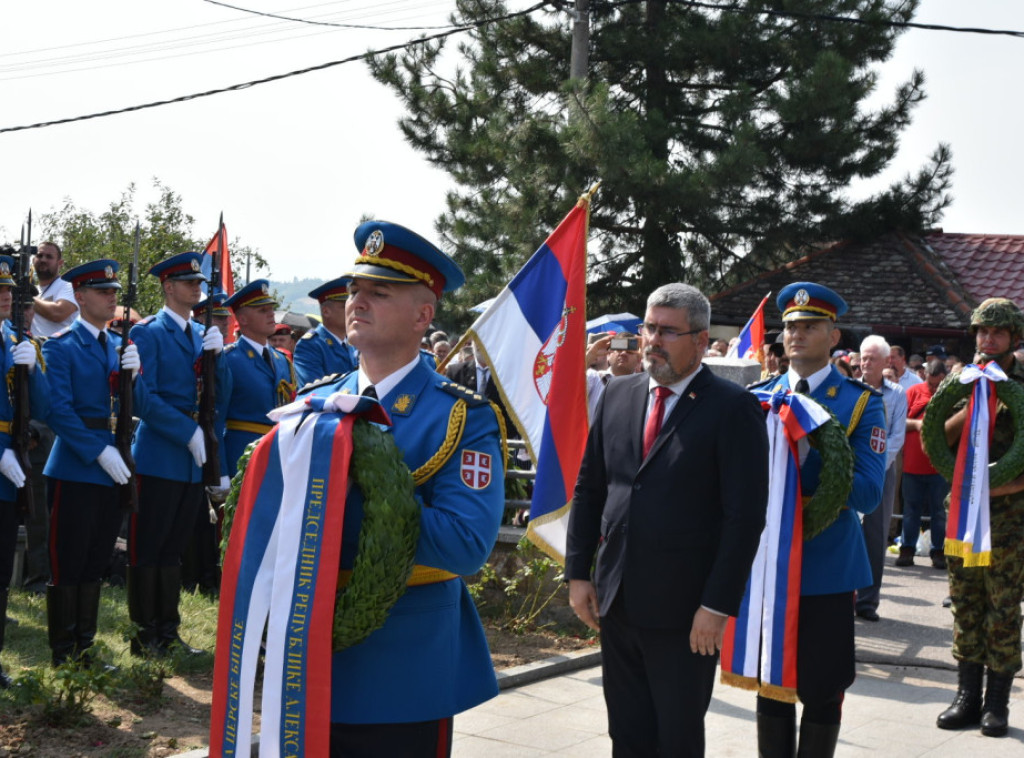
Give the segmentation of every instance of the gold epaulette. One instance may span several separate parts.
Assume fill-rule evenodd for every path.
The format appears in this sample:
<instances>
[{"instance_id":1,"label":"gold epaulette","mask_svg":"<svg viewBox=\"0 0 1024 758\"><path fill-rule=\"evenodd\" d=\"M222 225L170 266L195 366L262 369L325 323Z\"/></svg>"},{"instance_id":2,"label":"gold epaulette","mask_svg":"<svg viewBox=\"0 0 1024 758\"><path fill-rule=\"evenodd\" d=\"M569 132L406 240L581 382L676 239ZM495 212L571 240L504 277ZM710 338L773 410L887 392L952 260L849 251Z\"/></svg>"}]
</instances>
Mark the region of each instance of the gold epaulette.
<instances>
[{"instance_id":1,"label":"gold epaulette","mask_svg":"<svg viewBox=\"0 0 1024 758\"><path fill-rule=\"evenodd\" d=\"M439 449L421 466L411 473L415 486L419 486L425 482L447 463L460 443L465 428L467 409L467 402L461 399L456 401L450 412L445 438Z\"/></svg>"}]
</instances>

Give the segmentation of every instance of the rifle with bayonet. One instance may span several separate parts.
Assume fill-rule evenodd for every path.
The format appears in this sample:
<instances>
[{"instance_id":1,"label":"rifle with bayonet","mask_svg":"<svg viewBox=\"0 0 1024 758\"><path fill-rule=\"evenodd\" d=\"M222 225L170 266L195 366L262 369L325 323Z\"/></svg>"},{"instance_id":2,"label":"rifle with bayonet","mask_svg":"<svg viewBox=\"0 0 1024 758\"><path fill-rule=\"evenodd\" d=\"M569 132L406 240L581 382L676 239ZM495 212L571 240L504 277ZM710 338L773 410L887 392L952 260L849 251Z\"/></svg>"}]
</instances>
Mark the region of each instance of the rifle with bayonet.
<instances>
[{"instance_id":1,"label":"rifle with bayonet","mask_svg":"<svg viewBox=\"0 0 1024 758\"><path fill-rule=\"evenodd\" d=\"M32 483L32 466L29 456L32 434L30 423L30 380L27 365L14 365L11 398L13 409L13 419L11 425L12 448L25 475L25 484L17 490L17 508L23 514L30 516L35 514L35 501ZM20 249L15 255L14 287L11 320L17 344L27 339L25 324L25 310L33 302L30 259L36 250L31 246L32 214L30 209L26 225L22 227Z\"/></svg>"},{"instance_id":2,"label":"rifle with bayonet","mask_svg":"<svg viewBox=\"0 0 1024 758\"><path fill-rule=\"evenodd\" d=\"M115 445L130 472L128 482L118 487L119 502L122 508L131 513L138 513L138 491L135 473L135 464L131 448L134 429L134 417L133 372L122 368L118 366L118 410L115 427ZM140 227L137 221L134 234L133 255L129 270L128 284L123 290L122 304L124 308L121 328L122 336L122 352L130 344L129 337L131 326L131 313L137 297L138 275L140 248Z\"/></svg>"},{"instance_id":3,"label":"rifle with bayonet","mask_svg":"<svg viewBox=\"0 0 1024 758\"><path fill-rule=\"evenodd\" d=\"M221 473L219 445L215 427L216 413L216 354L212 350L202 352L200 372L201 386L199 409L199 425L203 432L206 454L206 461L203 467L203 482L206 487L220 488ZM208 300L204 323L205 331L209 331L213 325L214 305L214 297L220 287L221 279L220 259L222 254L223 222L223 215L221 214L217 235L216 250L211 262L211 275L208 287Z\"/></svg>"}]
</instances>

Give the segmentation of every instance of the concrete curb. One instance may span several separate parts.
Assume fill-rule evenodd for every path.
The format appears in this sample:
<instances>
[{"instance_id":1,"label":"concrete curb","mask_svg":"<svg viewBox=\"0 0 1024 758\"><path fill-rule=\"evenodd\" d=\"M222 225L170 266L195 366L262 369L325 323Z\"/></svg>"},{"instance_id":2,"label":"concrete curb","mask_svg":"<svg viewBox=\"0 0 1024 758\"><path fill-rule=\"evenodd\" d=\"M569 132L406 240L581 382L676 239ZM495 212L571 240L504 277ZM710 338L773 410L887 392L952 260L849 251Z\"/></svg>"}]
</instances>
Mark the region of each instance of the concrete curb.
<instances>
[{"instance_id":1,"label":"concrete curb","mask_svg":"<svg viewBox=\"0 0 1024 758\"><path fill-rule=\"evenodd\" d=\"M502 691L566 673L599 665L601 661L601 649L577 651L549 658L496 672L499 687ZM185 753L175 754L175 758L208 758L209 754L208 748L199 748ZM259 750L259 733L252 735L251 757L257 758Z\"/></svg>"}]
</instances>

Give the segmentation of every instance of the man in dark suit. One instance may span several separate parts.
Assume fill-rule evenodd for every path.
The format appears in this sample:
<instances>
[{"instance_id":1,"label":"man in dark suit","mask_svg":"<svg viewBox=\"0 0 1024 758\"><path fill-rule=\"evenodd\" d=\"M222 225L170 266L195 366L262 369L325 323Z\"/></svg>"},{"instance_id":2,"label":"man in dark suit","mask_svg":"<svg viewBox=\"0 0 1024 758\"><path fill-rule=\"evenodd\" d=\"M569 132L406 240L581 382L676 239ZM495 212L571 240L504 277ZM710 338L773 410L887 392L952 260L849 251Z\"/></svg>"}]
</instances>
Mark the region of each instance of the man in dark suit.
<instances>
[{"instance_id":1,"label":"man in dark suit","mask_svg":"<svg viewBox=\"0 0 1024 758\"><path fill-rule=\"evenodd\" d=\"M768 444L763 411L755 398L741 387L716 377L700 363L707 347L710 303L697 289L683 284L667 284L650 295L642 331L646 373L609 382L599 402L574 494L567 543L566 568L572 608L585 623L601 632L604 689L614 756L702 756L704 752L704 718L711 697L718 654L727 617L737 613L765 520L768 479Z\"/></svg>"},{"instance_id":2,"label":"man in dark suit","mask_svg":"<svg viewBox=\"0 0 1024 758\"><path fill-rule=\"evenodd\" d=\"M500 409L504 418L506 433L511 437L518 437L516 429L502 400L491 375L490 368L484 357L474 344L474 350L475 360L465 361L449 365L445 372L447 377L454 382L474 391L493 403Z\"/></svg>"}]
</instances>

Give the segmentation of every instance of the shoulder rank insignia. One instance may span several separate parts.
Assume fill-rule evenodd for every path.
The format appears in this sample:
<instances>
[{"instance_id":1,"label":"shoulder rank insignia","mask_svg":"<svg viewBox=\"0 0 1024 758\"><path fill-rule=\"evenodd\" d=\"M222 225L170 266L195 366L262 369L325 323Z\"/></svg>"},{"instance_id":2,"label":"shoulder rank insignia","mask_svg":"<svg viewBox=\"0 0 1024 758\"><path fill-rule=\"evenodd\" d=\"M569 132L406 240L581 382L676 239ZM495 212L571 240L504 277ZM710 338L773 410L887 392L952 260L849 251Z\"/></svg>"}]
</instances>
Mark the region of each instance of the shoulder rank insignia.
<instances>
[{"instance_id":1,"label":"shoulder rank insignia","mask_svg":"<svg viewBox=\"0 0 1024 758\"><path fill-rule=\"evenodd\" d=\"M393 414L408 415L416 401L416 396L408 394L400 394L391 407L391 411Z\"/></svg>"},{"instance_id":2,"label":"shoulder rank insignia","mask_svg":"<svg viewBox=\"0 0 1024 758\"><path fill-rule=\"evenodd\" d=\"M779 377L769 377L767 378L747 385L746 389L756 389L764 386L776 380Z\"/></svg>"},{"instance_id":3,"label":"shoulder rank insignia","mask_svg":"<svg viewBox=\"0 0 1024 758\"><path fill-rule=\"evenodd\" d=\"M234 342L224 346L223 350L226 353L237 349L239 342Z\"/></svg>"},{"instance_id":4,"label":"shoulder rank insignia","mask_svg":"<svg viewBox=\"0 0 1024 758\"><path fill-rule=\"evenodd\" d=\"M155 318L155 314L144 317L135 325L142 325L149 324Z\"/></svg>"},{"instance_id":5,"label":"shoulder rank insignia","mask_svg":"<svg viewBox=\"0 0 1024 758\"><path fill-rule=\"evenodd\" d=\"M311 339L315 338L316 332L312 330L308 330L300 339L304 340Z\"/></svg>"},{"instance_id":6,"label":"shoulder rank insignia","mask_svg":"<svg viewBox=\"0 0 1024 758\"><path fill-rule=\"evenodd\" d=\"M868 391L874 395L881 397L883 392L862 381L848 377L843 377L846 381L851 383L859 389Z\"/></svg>"},{"instance_id":7,"label":"shoulder rank insignia","mask_svg":"<svg viewBox=\"0 0 1024 758\"><path fill-rule=\"evenodd\" d=\"M333 374L330 374L308 383L299 389L299 394L303 394L318 388L332 384L343 378L341 374L337 373ZM347 390L343 391L347 393Z\"/></svg>"},{"instance_id":8,"label":"shoulder rank insignia","mask_svg":"<svg viewBox=\"0 0 1024 758\"><path fill-rule=\"evenodd\" d=\"M439 384L440 388L447 393L465 401L469 407L473 407L490 404L488 400L470 389L456 383L446 381Z\"/></svg>"}]
</instances>

